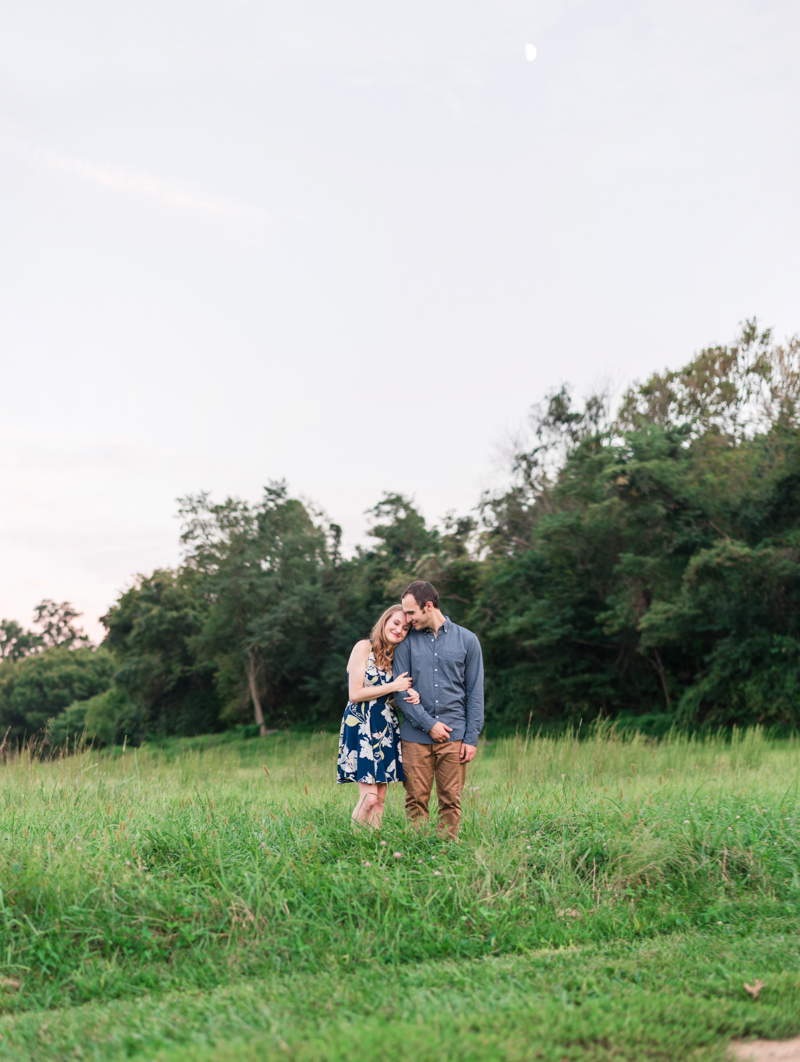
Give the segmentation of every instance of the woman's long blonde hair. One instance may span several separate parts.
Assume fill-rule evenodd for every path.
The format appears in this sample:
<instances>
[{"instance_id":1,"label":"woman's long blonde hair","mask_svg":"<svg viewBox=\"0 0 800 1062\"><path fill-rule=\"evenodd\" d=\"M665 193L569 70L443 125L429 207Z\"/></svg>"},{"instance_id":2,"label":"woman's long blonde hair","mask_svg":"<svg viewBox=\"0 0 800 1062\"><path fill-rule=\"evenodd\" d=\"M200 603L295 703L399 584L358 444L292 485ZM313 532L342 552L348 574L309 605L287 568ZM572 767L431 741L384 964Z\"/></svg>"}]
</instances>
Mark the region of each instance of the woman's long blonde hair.
<instances>
[{"instance_id":1,"label":"woman's long blonde hair","mask_svg":"<svg viewBox=\"0 0 800 1062\"><path fill-rule=\"evenodd\" d=\"M370 640L376 664L379 669L386 671L391 670L394 651L396 646L388 642L384 632L387 621L395 612L404 612L402 605L396 604L386 609L374 626L370 636Z\"/></svg>"}]
</instances>

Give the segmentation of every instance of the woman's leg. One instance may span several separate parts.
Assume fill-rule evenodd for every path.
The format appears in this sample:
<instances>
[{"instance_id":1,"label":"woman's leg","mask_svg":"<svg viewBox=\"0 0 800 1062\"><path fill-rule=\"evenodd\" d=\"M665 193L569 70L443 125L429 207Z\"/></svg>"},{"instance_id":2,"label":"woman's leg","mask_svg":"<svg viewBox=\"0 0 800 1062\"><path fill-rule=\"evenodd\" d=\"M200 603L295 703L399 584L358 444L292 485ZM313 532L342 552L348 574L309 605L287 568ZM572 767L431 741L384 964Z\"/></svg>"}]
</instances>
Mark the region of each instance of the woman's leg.
<instances>
[{"instance_id":1,"label":"woman's leg","mask_svg":"<svg viewBox=\"0 0 800 1062\"><path fill-rule=\"evenodd\" d=\"M372 820L378 800L378 785L358 782L359 792L359 799L352 813L352 819L355 825L374 825Z\"/></svg>"},{"instance_id":2,"label":"woman's leg","mask_svg":"<svg viewBox=\"0 0 800 1062\"><path fill-rule=\"evenodd\" d=\"M387 784L376 784L376 790L377 800L373 811L371 823L377 829L381 828L388 788Z\"/></svg>"}]
</instances>

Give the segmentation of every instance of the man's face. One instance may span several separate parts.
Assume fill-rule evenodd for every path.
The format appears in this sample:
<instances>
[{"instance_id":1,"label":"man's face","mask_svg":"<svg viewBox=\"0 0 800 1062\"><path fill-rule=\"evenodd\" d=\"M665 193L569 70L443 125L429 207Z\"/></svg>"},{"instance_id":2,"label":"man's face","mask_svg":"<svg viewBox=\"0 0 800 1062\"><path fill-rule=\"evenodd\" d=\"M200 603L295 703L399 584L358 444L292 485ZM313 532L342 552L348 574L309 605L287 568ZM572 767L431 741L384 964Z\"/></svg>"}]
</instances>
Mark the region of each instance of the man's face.
<instances>
[{"instance_id":1,"label":"man's face","mask_svg":"<svg viewBox=\"0 0 800 1062\"><path fill-rule=\"evenodd\" d=\"M415 630L427 630L433 628L433 615L434 607L432 602L426 602L425 607L420 607L413 596L409 594L402 598L402 605L407 618Z\"/></svg>"}]
</instances>

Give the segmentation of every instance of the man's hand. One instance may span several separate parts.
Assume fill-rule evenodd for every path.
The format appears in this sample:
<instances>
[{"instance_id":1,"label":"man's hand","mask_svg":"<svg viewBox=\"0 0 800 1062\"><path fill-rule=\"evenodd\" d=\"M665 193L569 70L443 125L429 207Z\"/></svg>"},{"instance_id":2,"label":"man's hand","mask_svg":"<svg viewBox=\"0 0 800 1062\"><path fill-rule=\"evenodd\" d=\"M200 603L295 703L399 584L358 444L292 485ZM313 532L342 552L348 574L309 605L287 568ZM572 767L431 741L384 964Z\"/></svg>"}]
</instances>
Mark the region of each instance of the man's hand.
<instances>
[{"instance_id":1,"label":"man's hand","mask_svg":"<svg viewBox=\"0 0 800 1062\"><path fill-rule=\"evenodd\" d=\"M460 762L466 764L474 759L477 751L477 747L462 742L460 753Z\"/></svg>"},{"instance_id":2,"label":"man's hand","mask_svg":"<svg viewBox=\"0 0 800 1062\"><path fill-rule=\"evenodd\" d=\"M441 722L437 722L429 731L430 735L436 743L447 741L452 730L452 728Z\"/></svg>"}]
</instances>

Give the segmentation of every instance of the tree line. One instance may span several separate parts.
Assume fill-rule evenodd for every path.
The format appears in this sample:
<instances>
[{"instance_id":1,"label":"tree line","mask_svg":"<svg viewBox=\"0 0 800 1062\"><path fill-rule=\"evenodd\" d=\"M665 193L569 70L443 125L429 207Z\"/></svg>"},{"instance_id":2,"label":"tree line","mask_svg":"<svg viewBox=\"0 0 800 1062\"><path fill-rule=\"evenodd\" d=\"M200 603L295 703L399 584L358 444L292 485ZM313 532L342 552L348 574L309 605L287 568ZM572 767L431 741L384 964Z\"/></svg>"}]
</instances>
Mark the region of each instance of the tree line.
<instances>
[{"instance_id":1,"label":"tree line","mask_svg":"<svg viewBox=\"0 0 800 1062\"><path fill-rule=\"evenodd\" d=\"M800 711L800 337L780 344L753 319L733 344L704 349L685 368L656 375L628 389L613 415L607 394L595 394L578 404L564 386L533 408L526 429L508 453L507 486L483 496L473 512L430 526L409 497L387 493L370 511L369 545L343 557L340 527L275 481L256 503L193 494L181 500L183 562L137 578L101 618L108 634L99 648L89 648L69 606L43 601L30 632L7 620L0 626L0 724L12 739L48 727L51 741L82 727L105 743L249 726L254 733L276 726L338 723L346 695L345 664L352 645L412 578L426 578L438 587L446 614L478 633L485 653L488 727L620 718L653 727L761 723L795 727Z\"/></svg>"}]
</instances>

